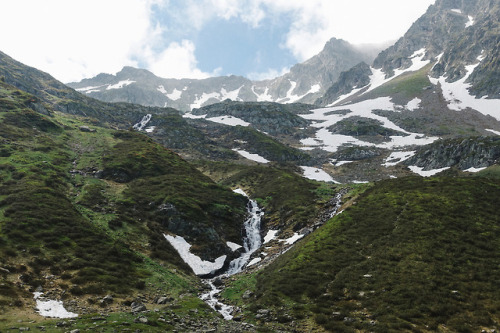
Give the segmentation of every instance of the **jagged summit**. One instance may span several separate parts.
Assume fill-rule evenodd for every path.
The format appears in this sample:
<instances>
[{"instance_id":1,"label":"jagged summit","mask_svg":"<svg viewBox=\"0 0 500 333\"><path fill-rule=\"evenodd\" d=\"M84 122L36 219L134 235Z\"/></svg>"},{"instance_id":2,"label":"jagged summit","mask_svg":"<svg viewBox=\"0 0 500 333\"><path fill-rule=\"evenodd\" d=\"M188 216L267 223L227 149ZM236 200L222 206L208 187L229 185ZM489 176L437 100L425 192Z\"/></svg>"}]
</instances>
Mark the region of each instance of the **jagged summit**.
<instances>
[{"instance_id":1,"label":"jagged summit","mask_svg":"<svg viewBox=\"0 0 500 333\"><path fill-rule=\"evenodd\" d=\"M252 81L241 76L228 76L216 77L198 80L194 79L167 79L158 77L146 70L129 67L125 67L115 75L101 74L93 78L69 84L73 88L89 96L105 101L115 102L120 101L131 102L150 106L173 107L183 111L189 111L195 108L229 99L237 101L267 101L283 103L301 102L310 103L319 97L337 80L340 73L362 61L370 62L373 58L344 40L333 38L325 44L322 52L302 63L294 65L288 73L274 79L259 81Z\"/></svg>"}]
</instances>

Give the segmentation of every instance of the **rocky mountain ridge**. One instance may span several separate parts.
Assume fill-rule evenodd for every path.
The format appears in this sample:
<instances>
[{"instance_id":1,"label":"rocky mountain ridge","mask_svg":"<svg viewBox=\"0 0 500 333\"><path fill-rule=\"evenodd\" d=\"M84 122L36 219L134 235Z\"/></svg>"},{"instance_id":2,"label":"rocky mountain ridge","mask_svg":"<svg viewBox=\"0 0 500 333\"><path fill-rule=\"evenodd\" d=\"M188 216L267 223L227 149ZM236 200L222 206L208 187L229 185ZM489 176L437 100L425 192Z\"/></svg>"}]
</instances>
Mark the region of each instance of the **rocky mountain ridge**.
<instances>
[{"instance_id":1,"label":"rocky mountain ridge","mask_svg":"<svg viewBox=\"0 0 500 333\"><path fill-rule=\"evenodd\" d=\"M362 61L368 62L372 61L372 56L366 52L359 50L345 41L332 38L320 53L304 62L293 66L288 73L274 79L259 81L252 81L246 78L239 76L214 77L200 80L190 79L163 79L146 70L126 67L115 75L101 74L93 78L67 84L88 96L109 102L125 102L141 104L148 106L171 107L184 111L189 111L196 108L229 99L237 101L266 101L282 103L291 103L296 102L311 103L323 94L337 79L340 73Z\"/></svg>"}]
</instances>

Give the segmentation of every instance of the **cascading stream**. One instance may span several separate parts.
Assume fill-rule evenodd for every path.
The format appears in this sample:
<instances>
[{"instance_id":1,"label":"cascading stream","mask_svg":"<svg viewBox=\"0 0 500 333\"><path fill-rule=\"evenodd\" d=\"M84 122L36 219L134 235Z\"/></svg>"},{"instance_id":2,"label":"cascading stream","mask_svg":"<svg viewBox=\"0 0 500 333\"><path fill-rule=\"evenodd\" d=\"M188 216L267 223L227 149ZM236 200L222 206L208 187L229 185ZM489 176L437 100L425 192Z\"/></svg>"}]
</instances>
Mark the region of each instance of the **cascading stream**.
<instances>
[{"instance_id":1,"label":"cascading stream","mask_svg":"<svg viewBox=\"0 0 500 333\"><path fill-rule=\"evenodd\" d=\"M244 223L246 235L243 242L243 246L244 250L240 257L232 260L227 271L219 276L230 276L241 272L247 263L248 263L251 256L261 246L262 240L260 234L260 229L261 219L264 213L259 208L257 204L254 200L249 199L249 203L248 207L249 217ZM222 314L225 319L229 320L233 318L232 314L233 307L219 302L216 296L222 291L215 286L214 281L217 277L205 281L211 288L210 292L203 294L200 298L206 302L210 307ZM233 191L248 197L246 193L240 189Z\"/></svg>"}]
</instances>

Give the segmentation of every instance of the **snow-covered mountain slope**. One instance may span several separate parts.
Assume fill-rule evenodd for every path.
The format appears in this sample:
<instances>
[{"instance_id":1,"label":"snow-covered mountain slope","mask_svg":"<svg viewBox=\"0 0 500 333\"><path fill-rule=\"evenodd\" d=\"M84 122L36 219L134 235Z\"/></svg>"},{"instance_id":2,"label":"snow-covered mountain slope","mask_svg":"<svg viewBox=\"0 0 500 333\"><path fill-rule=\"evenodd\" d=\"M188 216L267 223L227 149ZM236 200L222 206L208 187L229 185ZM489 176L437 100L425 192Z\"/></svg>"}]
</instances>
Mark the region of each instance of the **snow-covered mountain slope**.
<instances>
[{"instance_id":1,"label":"snow-covered mountain slope","mask_svg":"<svg viewBox=\"0 0 500 333\"><path fill-rule=\"evenodd\" d=\"M240 76L230 76L209 78L201 80L187 79L166 79L160 78L145 70L126 67L115 75L102 74L90 79L85 79L80 82L67 84L85 95L109 102L130 102L149 106L172 107L183 111L187 111L228 99L235 101L260 101L284 103L304 102L311 103L324 94L327 88L331 86L338 78L340 73L363 61L370 62L373 58L344 41L333 38L325 46L322 52L308 60L292 67L289 72L275 79L260 81L252 81Z\"/></svg>"}]
</instances>

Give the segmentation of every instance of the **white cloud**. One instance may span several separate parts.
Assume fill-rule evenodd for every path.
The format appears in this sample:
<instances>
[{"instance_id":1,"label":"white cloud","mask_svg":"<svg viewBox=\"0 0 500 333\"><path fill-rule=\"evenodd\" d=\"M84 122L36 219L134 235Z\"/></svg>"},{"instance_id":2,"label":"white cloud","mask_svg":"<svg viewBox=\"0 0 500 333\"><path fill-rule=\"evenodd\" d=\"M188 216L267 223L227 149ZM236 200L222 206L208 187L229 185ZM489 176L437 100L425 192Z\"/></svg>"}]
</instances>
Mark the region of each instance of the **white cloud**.
<instances>
[{"instance_id":1,"label":"white cloud","mask_svg":"<svg viewBox=\"0 0 500 333\"><path fill-rule=\"evenodd\" d=\"M289 68L283 67L280 72L277 70L272 68L265 72L254 72L247 74L247 77L252 80L259 81L271 79L281 76L289 72Z\"/></svg>"},{"instance_id":2,"label":"white cloud","mask_svg":"<svg viewBox=\"0 0 500 333\"><path fill-rule=\"evenodd\" d=\"M145 57L145 60L149 69L158 76L168 78L192 78L201 79L217 75L219 69L217 69L211 73L206 73L197 68L197 62L194 54L195 50L195 46L193 42L188 40L183 40L181 43L173 42L163 51L161 53L157 54L151 51L148 52L149 55Z\"/></svg>"},{"instance_id":3,"label":"white cloud","mask_svg":"<svg viewBox=\"0 0 500 333\"><path fill-rule=\"evenodd\" d=\"M291 15L293 22L286 35L285 41L282 46L290 50L299 61L306 60L319 52L330 38L335 37L344 39L354 44L381 43L401 37L415 20L423 14L429 5L433 4L435 0L404 1L398 0L348 0L248 0L189 0L187 4L187 16L191 26L201 29L205 23L216 17L226 19L238 18L254 27L258 26L267 17L271 18L281 15Z\"/></svg>"},{"instance_id":4,"label":"white cloud","mask_svg":"<svg viewBox=\"0 0 500 333\"><path fill-rule=\"evenodd\" d=\"M48 72L64 82L80 79L85 76L95 75L101 72L111 72L120 70L123 65L136 65L131 56L151 32L149 2L145 0L108 0L104 1L96 0L77 1L57 0L3 0L0 4L0 49L20 61Z\"/></svg>"},{"instance_id":5,"label":"white cloud","mask_svg":"<svg viewBox=\"0 0 500 333\"><path fill-rule=\"evenodd\" d=\"M400 37L434 0L405 1L397 0L307 0L105 0L1 0L0 8L0 50L22 62L48 72L63 82L76 81L102 72L113 73L128 65L145 67L164 77L183 77L198 78L217 73L205 73L198 68L194 42L196 32L215 19L237 19L254 27L263 24L264 20L282 17L290 18L292 23L285 35L282 47L291 51L300 62L318 53L331 37L343 38L353 43L373 43Z\"/></svg>"}]
</instances>

